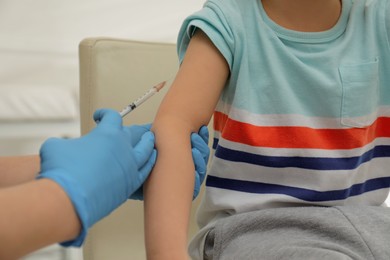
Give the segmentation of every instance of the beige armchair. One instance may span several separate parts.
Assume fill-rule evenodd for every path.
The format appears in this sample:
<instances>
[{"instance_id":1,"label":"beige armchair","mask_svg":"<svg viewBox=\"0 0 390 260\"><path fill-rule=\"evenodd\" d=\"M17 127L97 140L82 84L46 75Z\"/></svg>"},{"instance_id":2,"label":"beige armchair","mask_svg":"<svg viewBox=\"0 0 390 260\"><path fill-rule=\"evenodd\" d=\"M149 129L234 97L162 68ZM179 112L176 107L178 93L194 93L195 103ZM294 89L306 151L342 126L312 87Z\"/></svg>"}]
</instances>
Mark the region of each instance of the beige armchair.
<instances>
[{"instance_id":1,"label":"beige armchair","mask_svg":"<svg viewBox=\"0 0 390 260\"><path fill-rule=\"evenodd\" d=\"M127 40L104 38L91 38L81 41L79 48L80 70L80 97L81 131L83 135L94 127L92 116L95 109L106 107L119 110L146 92L151 86L165 80L173 78L178 68L178 62L175 45L171 44L139 42ZM89 232L84 248L84 260L129 259L145 259L143 224L143 202L129 201L93 227ZM163 97L170 84L125 118L124 124L141 124L151 122ZM196 227L193 215L190 230L190 236L195 232ZM199 196L193 207L194 211L200 200Z\"/></svg>"}]
</instances>

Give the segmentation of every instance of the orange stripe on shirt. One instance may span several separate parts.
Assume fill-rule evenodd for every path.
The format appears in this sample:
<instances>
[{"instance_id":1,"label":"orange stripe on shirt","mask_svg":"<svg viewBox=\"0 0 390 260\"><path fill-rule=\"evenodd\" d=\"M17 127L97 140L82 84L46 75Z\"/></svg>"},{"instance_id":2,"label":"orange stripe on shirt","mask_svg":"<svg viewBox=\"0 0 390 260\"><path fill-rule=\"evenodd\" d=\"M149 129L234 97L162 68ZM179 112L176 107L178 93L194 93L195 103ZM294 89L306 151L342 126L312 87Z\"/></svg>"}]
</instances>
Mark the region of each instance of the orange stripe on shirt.
<instances>
[{"instance_id":1,"label":"orange stripe on shirt","mask_svg":"<svg viewBox=\"0 0 390 260\"><path fill-rule=\"evenodd\" d=\"M227 115L219 112L214 112L214 126L215 130L220 131L223 138L230 141L246 144L251 146L279 148L296 148L319 149L352 149L362 147L370 143L377 138L384 137L390 138L390 117L380 117L371 125L365 128L326 129L315 129L307 127L287 126L258 126L245 123L230 119Z\"/></svg>"}]
</instances>

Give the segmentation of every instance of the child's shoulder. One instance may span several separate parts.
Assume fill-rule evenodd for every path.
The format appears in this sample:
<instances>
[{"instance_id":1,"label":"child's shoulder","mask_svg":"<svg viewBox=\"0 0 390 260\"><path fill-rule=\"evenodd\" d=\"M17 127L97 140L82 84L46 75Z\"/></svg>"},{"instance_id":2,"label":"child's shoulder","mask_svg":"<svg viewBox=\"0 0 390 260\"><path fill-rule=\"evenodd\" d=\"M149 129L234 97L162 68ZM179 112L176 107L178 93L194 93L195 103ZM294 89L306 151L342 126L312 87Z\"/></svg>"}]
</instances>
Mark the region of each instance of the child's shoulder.
<instances>
[{"instance_id":1,"label":"child's shoulder","mask_svg":"<svg viewBox=\"0 0 390 260\"><path fill-rule=\"evenodd\" d=\"M260 0L208 0L204 5L204 7L210 9L221 17L221 15L228 21L232 22L234 24L239 24L245 20L251 20L250 17L254 17L258 15L259 11Z\"/></svg>"}]
</instances>

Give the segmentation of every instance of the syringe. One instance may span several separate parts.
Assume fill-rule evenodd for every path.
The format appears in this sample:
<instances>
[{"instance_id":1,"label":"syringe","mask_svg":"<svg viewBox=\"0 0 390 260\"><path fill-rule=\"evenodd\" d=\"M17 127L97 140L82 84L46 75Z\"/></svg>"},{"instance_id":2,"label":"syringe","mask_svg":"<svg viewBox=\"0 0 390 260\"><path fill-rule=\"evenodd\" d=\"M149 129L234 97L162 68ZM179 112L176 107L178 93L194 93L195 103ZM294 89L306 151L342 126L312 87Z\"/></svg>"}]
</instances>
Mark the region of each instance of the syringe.
<instances>
[{"instance_id":1,"label":"syringe","mask_svg":"<svg viewBox=\"0 0 390 260\"><path fill-rule=\"evenodd\" d=\"M121 111L120 110L120 114L122 118L139 106L148 99L163 88L165 86L166 82L167 81L164 81L154 86L147 92L142 96L137 99L133 102L127 106Z\"/></svg>"}]
</instances>

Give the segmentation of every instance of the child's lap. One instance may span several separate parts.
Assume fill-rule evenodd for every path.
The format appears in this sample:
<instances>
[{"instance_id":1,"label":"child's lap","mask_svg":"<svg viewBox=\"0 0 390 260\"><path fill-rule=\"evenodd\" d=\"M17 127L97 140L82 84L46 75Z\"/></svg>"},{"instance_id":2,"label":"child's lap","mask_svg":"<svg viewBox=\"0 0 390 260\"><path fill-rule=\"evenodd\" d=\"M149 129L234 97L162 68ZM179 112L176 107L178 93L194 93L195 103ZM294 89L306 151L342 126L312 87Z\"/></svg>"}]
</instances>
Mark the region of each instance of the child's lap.
<instances>
[{"instance_id":1,"label":"child's lap","mask_svg":"<svg viewBox=\"0 0 390 260\"><path fill-rule=\"evenodd\" d=\"M268 209L236 215L219 221L215 227L207 236L205 247L205 259L300 259L360 259L364 260L373 259L390 259L390 208L376 207L357 207L304 207Z\"/></svg>"}]
</instances>

